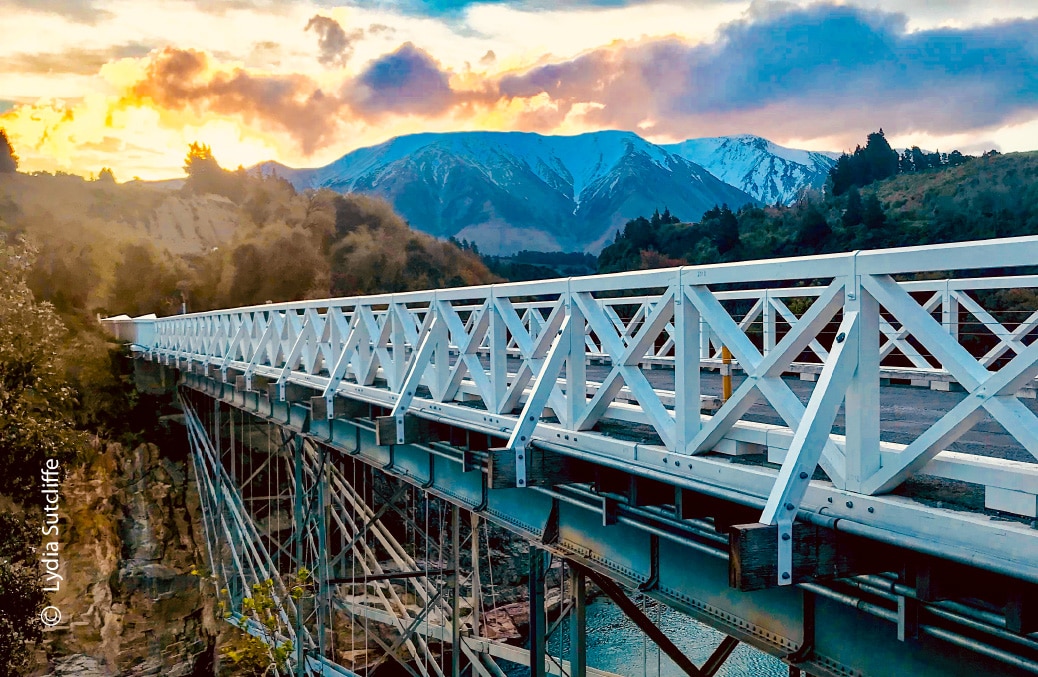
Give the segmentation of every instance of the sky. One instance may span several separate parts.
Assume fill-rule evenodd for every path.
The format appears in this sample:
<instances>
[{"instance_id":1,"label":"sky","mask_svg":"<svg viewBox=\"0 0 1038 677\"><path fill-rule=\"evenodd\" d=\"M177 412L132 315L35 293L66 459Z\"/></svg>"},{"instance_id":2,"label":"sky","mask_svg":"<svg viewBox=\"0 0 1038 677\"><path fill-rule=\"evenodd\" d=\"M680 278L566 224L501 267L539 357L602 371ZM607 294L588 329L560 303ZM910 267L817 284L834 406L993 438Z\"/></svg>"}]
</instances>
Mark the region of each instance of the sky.
<instances>
[{"instance_id":1,"label":"sky","mask_svg":"<svg viewBox=\"0 0 1038 677\"><path fill-rule=\"evenodd\" d=\"M992 148L1007 152L1038 149L1038 0L861 0L814 2L795 0L535 0L531 2L471 0L0 0L0 127L6 130L24 171L62 171L89 176L109 166L118 180L182 177L187 146L194 140L209 145L220 164L231 169L273 159L291 166L322 166L353 150L405 134L427 131L484 130L574 134L604 129L631 130L658 144L711 135L756 134L795 148L848 151L880 127L893 145L978 153Z\"/></svg>"}]
</instances>

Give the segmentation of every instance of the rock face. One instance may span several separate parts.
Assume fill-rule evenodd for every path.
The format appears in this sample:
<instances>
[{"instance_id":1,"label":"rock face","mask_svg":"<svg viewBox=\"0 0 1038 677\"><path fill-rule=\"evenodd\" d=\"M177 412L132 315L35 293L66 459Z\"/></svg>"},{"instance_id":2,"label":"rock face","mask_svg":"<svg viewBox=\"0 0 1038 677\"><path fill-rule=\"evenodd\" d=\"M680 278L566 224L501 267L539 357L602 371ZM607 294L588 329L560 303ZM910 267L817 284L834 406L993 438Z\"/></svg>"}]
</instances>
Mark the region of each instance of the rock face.
<instances>
[{"instance_id":1,"label":"rock face","mask_svg":"<svg viewBox=\"0 0 1038 677\"><path fill-rule=\"evenodd\" d=\"M213 674L217 635L222 625L214 618L212 592L198 572L203 561L198 500L186 458L161 452L153 443L130 449L110 443L67 479L62 488L62 500L61 571L64 578L60 592L52 594L50 603L62 611L62 621L44 635L47 665L36 674L65 675L164 675L179 676Z\"/></svg>"}]
</instances>

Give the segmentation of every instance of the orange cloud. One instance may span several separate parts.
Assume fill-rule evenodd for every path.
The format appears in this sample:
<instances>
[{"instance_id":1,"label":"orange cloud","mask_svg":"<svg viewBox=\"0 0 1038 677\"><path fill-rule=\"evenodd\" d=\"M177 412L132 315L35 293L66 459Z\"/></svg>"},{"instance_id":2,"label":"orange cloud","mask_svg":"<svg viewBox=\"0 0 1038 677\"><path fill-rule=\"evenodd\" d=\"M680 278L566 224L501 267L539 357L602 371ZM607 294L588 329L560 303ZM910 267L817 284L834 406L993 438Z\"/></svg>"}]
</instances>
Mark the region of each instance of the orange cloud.
<instances>
[{"instance_id":1,"label":"orange cloud","mask_svg":"<svg viewBox=\"0 0 1038 677\"><path fill-rule=\"evenodd\" d=\"M285 131L299 143L304 153L309 154L336 135L339 118L344 110L344 101L336 95L327 93L310 77L299 74L253 74L241 68L222 70L215 66L204 52L168 47L153 55L143 78L133 86L127 97L135 103L143 102L169 110L191 110L200 116L208 112L239 117L248 124L257 124L270 131Z\"/></svg>"}]
</instances>

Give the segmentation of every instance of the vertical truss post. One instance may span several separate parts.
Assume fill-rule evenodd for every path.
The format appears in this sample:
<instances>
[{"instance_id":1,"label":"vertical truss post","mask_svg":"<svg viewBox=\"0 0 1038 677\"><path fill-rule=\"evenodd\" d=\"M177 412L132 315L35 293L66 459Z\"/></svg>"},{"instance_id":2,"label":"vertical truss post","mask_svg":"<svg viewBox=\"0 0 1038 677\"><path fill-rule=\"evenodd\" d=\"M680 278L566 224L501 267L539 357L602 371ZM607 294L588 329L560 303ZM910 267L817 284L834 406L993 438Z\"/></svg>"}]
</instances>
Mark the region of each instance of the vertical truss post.
<instances>
[{"instance_id":1,"label":"vertical truss post","mask_svg":"<svg viewBox=\"0 0 1038 677\"><path fill-rule=\"evenodd\" d=\"M721 350L721 356L722 362L720 370L722 378L722 401L727 402L732 396L732 353L727 345L722 345Z\"/></svg>"},{"instance_id":2,"label":"vertical truss post","mask_svg":"<svg viewBox=\"0 0 1038 677\"><path fill-rule=\"evenodd\" d=\"M442 401L450 379L450 346L448 326L446 321L440 314L436 295L434 291L433 299L430 303L430 312L436 312L436 321L435 326L431 327L431 331L435 333L435 349L432 357L434 365L430 387L434 399ZM449 306L449 301L443 302Z\"/></svg>"},{"instance_id":3,"label":"vertical truss post","mask_svg":"<svg viewBox=\"0 0 1038 677\"><path fill-rule=\"evenodd\" d=\"M489 345L490 349L490 379L493 390L492 395L492 402L486 403L488 409L501 414L508 389L507 374L507 330L505 322L500 310L494 300L495 290L492 284L489 296L490 300L485 312L489 313L488 320Z\"/></svg>"},{"instance_id":4,"label":"vertical truss post","mask_svg":"<svg viewBox=\"0 0 1038 677\"><path fill-rule=\"evenodd\" d=\"M221 403L219 399L214 398L214 446L216 463L222 464L223 460L222 450L221 419ZM222 514L223 506L223 491L217 491L215 507L218 515ZM233 414L228 417L229 426L230 444L233 453L234 439L234 423ZM217 480L219 483L219 476Z\"/></svg>"},{"instance_id":5,"label":"vertical truss post","mask_svg":"<svg viewBox=\"0 0 1038 677\"><path fill-rule=\"evenodd\" d=\"M774 349L776 341L776 309L773 305L771 299L771 290L766 289L763 293L762 314L763 333L762 354L766 355Z\"/></svg>"},{"instance_id":6,"label":"vertical truss post","mask_svg":"<svg viewBox=\"0 0 1038 677\"><path fill-rule=\"evenodd\" d=\"M567 426L573 427L581 416L586 406L585 320L574 295L568 290L571 283L567 282L567 293L565 299L567 324L569 328L568 336L564 335L562 339L566 341L566 381L565 412L559 418L563 420Z\"/></svg>"},{"instance_id":7,"label":"vertical truss post","mask_svg":"<svg viewBox=\"0 0 1038 677\"><path fill-rule=\"evenodd\" d=\"M529 626L530 642L529 664L531 677L546 677L546 638L547 622L545 605L546 553L532 544L529 548Z\"/></svg>"},{"instance_id":8,"label":"vertical truss post","mask_svg":"<svg viewBox=\"0 0 1038 677\"><path fill-rule=\"evenodd\" d=\"M407 374L402 383L399 396L391 412L395 424L396 444L405 444L405 414L415 398L417 387L421 384L423 375L437 350L438 345L441 341L441 336L435 304L431 304L428 312L432 315L425 332L421 337Z\"/></svg>"},{"instance_id":9,"label":"vertical truss post","mask_svg":"<svg viewBox=\"0 0 1038 677\"><path fill-rule=\"evenodd\" d=\"M942 324L948 333L958 341L959 335L959 325L958 321L959 309L959 302L955 294L951 289L951 280L944 280L944 288L941 293L942 311Z\"/></svg>"},{"instance_id":10,"label":"vertical truss post","mask_svg":"<svg viewBox=\"0 0 1038 677\"><path fill-rule=\"evenodd\" d=\"M297 435L293 441L294 481L295 492L293 528L294 554L294 563L297 574L303 559L304 535L305 523L303 502L304 498L303 475L303 438ZM295 610L295 621L296 627L295 634L297 642L295 647L295 667L296 677L305 677L305 662L303 642L301 641L303 629L302 607L301 599Z\"/></svg>"},{"instance_id":11,"label":"vertical truss post","mask_svg":"<svg viewBox=\"0 0 1038 677\"><path fill-rule=\"evenodd\" d=\"M862 286L860 277L855 274L848 279L845 288L844 314L858 313L858 327L857 364L846 393L846 432L844 489L861 492L863 483L880 468L880 359L879 345L880 329L880 315L878 301ZM839 478L833 479L839 486Z\"/></svg>"},{"instance_id":12,"label":"vertical truss post","mask_svg":"<svg viewBox=\"0 0 1038 677\"><path fill-rule=\"evenodd\" d=\"M390 323L390 339L392 346L392 355L391 364L382 367L389 373L387 379L392 390L398 389L406 373L407 359L405 327L402 320L407 311L406 305L400 303L394 298L387 307L386 322ZM377 341L377 337L372 337L371 342L373 346Z\"/></svg>"},{"instance_id":13,"label":"vertical truss post","mask_svg":"<svg viewBox=\"0 0 1038 677\"><path fill-rule=\"evenodd\" d=\"M570 668L569 677L586 677L586 588L584 575L575 567L569 566L568 571L571 610L570 615Z\"/></svg>"},{"instance_id":14,"label":"vertical truss post","mask_svg":"<svg viewBox=\"0 0 1038 677\"><path fill-rule=\"evenodd\" d=\"M452 638L451 661L451 677L460 677L461 638L460 623L460 574L461 570L460 561L460 508L455 504L451 504L452 535L451 550L453 562L453 578L451 626Z\"/></svg>"},{"instance_id":15,"label":"vertical truss post","mask_svg":"<svg viewBox=\"0 0 1038 677\"><path fill-rule=\"evenodd\" d=\"M711 343L711 329L704 317L700 316L700 360L708 360L712 358Z\"/></svg>"},{"instance_id":16,"label":"vertical truss post","mask_svg":"<svg viewBox=\"0 0 1038 677\"><path fill-rule=\"evenodd\" d=\"M674 324L675 332L674 343L676 450L680 453L689 453L689 445L701 429L700 402L701 389L700 376L700 364L701 316L694 304L686 297L683 278L679 268L678 287L674 299Z\"/></svg>"},{"instance_id":17,"label":"vertical truss post","mask_svg":"<svg viewBox=\"0 0 1038 677\"><path fill-rule=\"evenodd\" d=\"M480 575L480 559L479 514L473 511L470 515L471 535L470 539L471 545L471 603L473 623L472 631L477 636L481 635L481 626L482 620L481 603L482 599Z\"/></svg>"},{"instance_id":18,"label":"vertical truss post","mask_svg":"<svg viewBox=\"0 0 1038 677\"><path fill-rule=\"evenodd\" d=\"M317 581L316 600L318 652L322 656L326 656L325 614L331 614L331 598L328 593L330 576L327 537L328 539L328 526L327 515L330 505L328 486L327 449L322 446L317 446L319 462L316 477L316 495L317 561L314 573Z\"/></svg>"}]
</instances>

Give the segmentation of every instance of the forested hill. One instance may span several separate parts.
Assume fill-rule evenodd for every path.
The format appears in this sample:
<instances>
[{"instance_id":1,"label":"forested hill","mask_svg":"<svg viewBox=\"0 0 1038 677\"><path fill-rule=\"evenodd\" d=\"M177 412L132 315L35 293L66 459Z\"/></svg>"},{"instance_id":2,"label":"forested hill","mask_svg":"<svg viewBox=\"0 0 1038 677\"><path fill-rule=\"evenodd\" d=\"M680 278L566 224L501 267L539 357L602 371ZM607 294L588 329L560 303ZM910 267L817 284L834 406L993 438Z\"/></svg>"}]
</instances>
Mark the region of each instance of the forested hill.
<instances>
[{"instance_id":1,"label":"forested hill","mask_svg":"<svg viewBox=\"0 0 1038 677\"><path fill-rule=\"evenodd\" d=\"M734 212L723 206L715 207L691 223L668 214L632 220L599 257L599 272L792 256L1038 234L1038 152L1003 154L991 153L929 168L900 167L898 154L894 155L888 178L874 181L865 173L833 190L832 175L825 193L810 193L789 207L744 208ZM867 154L858 153L863 164L869 160Z\"/></svg>"},{"instance_id":2,"label":"forested hill","mask_svg":"<svg viewBox=\"0 0 1038 677\"><path fill-rule=\"evenodd\" d=\"M377 198L338 194L327 189L298 192L285 180L222 169L207 147L193 145L186 160L187 179L154 185L135 181L119 184L107 170L94 180L63 174L0 172L0 240L13 244L24 235L36 254L27 280L37 301L51 301L66 318L91 320L95 314L179 313L184 303L189 311L278 301L478 284L496 280L475 254L411 229L388 204Z\"/></svg>"}]
</instances>

